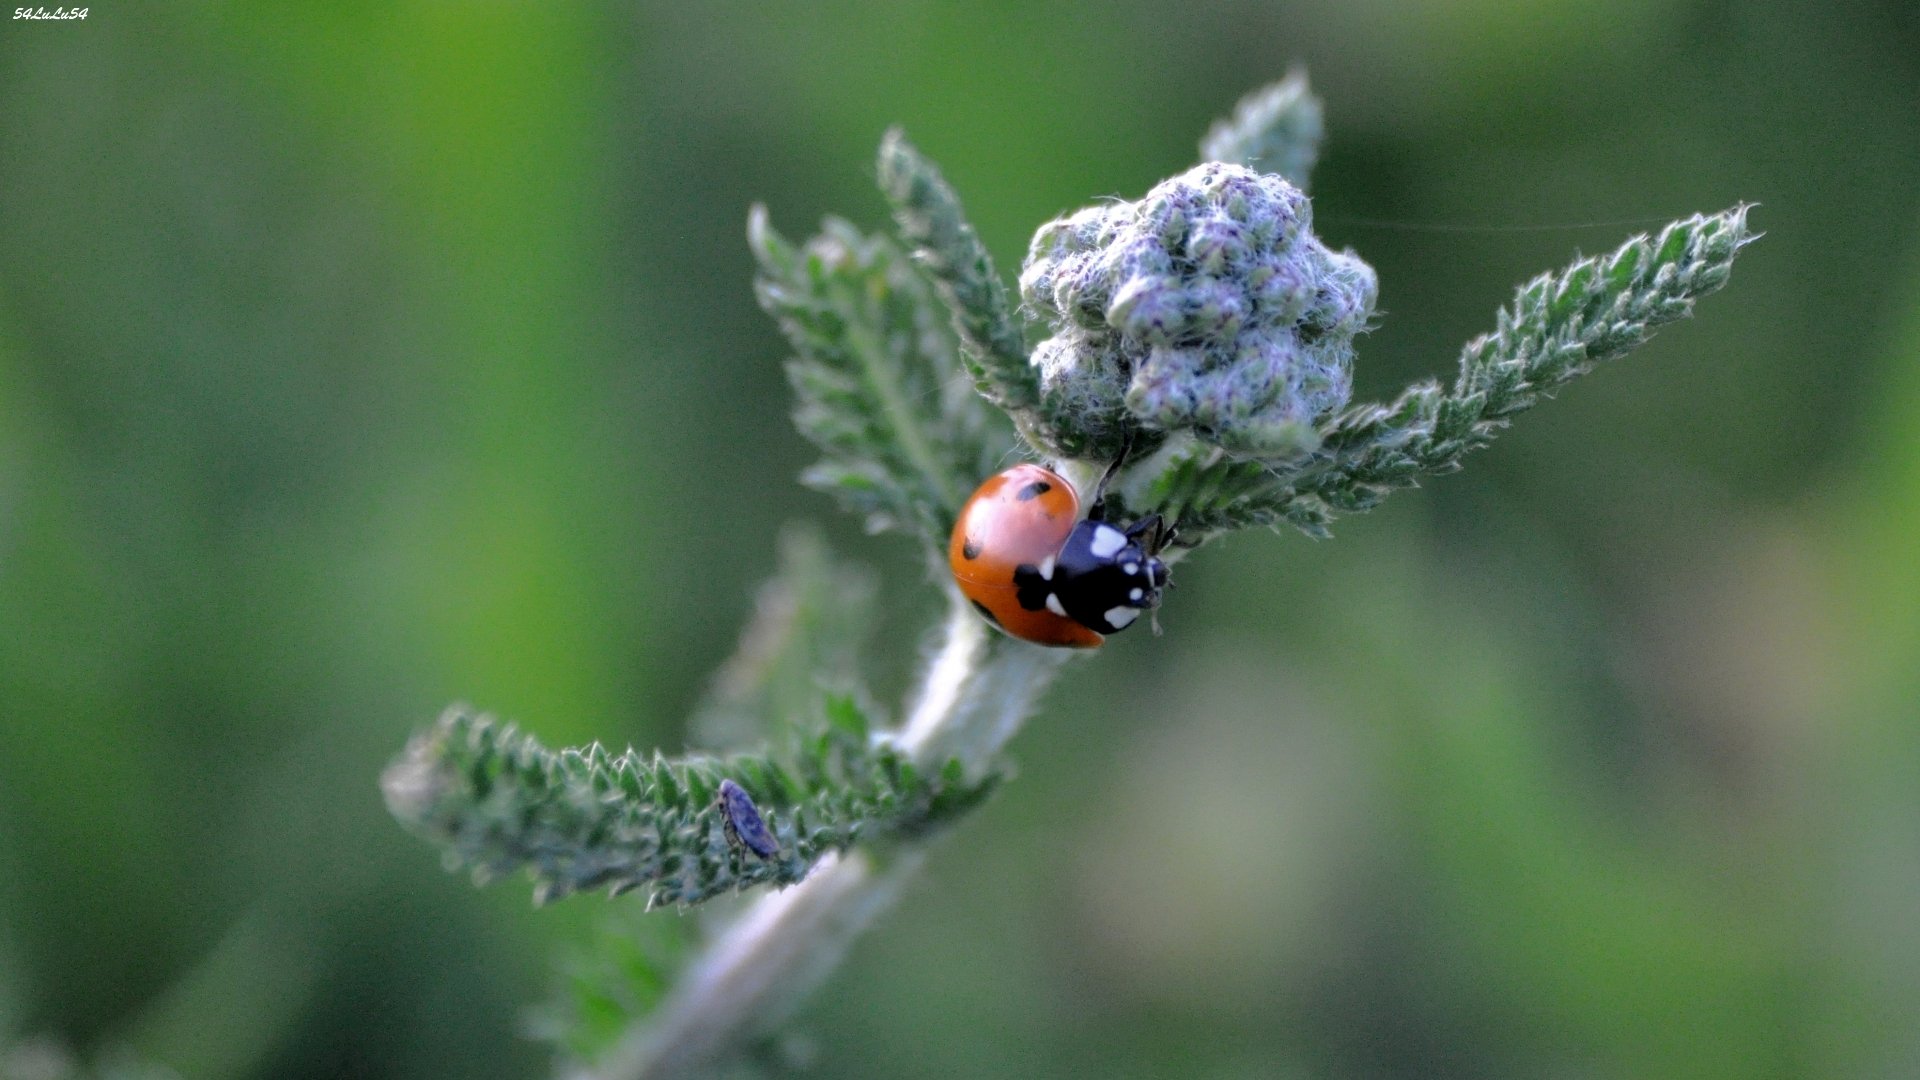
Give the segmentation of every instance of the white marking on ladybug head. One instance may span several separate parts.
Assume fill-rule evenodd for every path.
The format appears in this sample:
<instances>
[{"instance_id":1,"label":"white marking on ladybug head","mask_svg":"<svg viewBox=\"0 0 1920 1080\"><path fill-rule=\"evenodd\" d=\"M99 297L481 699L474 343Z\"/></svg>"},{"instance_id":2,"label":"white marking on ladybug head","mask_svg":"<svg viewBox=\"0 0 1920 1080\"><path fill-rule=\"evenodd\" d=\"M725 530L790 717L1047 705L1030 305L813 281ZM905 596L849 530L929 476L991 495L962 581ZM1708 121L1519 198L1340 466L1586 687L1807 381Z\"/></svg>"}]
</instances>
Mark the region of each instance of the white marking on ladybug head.
<instances>
[{"instance_id":1,"label":"white marking on ladybug head","mask_svg":"<svg viewBox=\"0 0 1920 1080\"><path fill-rule=\"evenodd\" d=\"M1140 564L1136 562L1130 561L1123 564L1122 568L1124 573L1129 576L1136 575L1140 572Z\"/></svg>"},{"instance_id":2,"label":"white marking on ladybug head","mask_svg":"<svg viewBox=\"0 0 1920 1080\"><path fill-rule=\"evenodd\" d=\"M1053 593L1049 593L1046 598L1045 605L1047 609L1059 616L1065 617L1067 614L1057 595Z\"/></svg>"},{"instance_id":3,"label":"white marking on ladybug head","mask_svg":"<svg viewBox=\"0 0 1920 1080\"><path fill-rule=\"evenodd\" d=\"M1134 621L1140 613L1138 609L1124 606L1118 606L1105 612L1103 618L1115 630L1123 629Z\"/></svg>"},{"instance_id":4,"label":"white marking on ladybug head","mask_svg":"<svg viewBox=\"0 0 1920 1080\"><path fill-rule=\"evenodd\" d=\"M1090 551L1096 558L1107 559L1113 557L1126 545L1126 538L1120 531L1109 526L1102 524L1097 526L1090 543Z\"/></svg>"},{"instance_id":5,"label":"white marking on ladybug head","mask_svg":"<svg viewBox=\"0 0 1920 1080\"><path fill-rule=\"evenodd\" d=\"M1129 600L1137 603L1142 600L1144 594L1142 589L1136 587L1129 591Z\"/></svg>"},{"instance_id":6,"label":"white marking on ladybug head","mask_svg":"<svg viewBox=\"0 0 1920 1080\"><path fill-rule=\"evenodd\" d=\"M1044 580L1051 580L1056 563L1055 556L1049 555L1043 560L1038 569L1040 577Z\"/></svg>"}]
</instances>

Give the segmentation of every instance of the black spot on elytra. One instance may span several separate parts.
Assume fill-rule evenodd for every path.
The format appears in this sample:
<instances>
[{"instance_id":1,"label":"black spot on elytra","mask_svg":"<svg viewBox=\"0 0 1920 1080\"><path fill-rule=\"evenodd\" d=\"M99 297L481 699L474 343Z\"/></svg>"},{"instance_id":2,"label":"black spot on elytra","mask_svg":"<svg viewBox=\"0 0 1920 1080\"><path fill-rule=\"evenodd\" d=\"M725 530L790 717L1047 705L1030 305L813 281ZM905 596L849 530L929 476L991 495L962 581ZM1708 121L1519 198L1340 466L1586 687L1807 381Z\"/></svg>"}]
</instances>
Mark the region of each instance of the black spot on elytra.
<instances>
[{"instance_id":1,"label":"black spot on elytra","mask_svg":"<svg viewBox=\"0 0 1920 1080\"><path fill-rule=\"evenodd\" d=\"M1031 564L1021 564L1015 568L1014 581L1017 590L1016 599L1022 608L1029 611L1036 611L1045 607L1046 596L1052 591L1052 584L1040 575L1038 568Z\"/></svg>"},{"instance_id":2,"label":"black spot on elytra","mask_svg":"<svg viewBox=\"0 0 1920 1080\"><path fill-rule=\"evenodd\" d=\"M978 600L971 600L972 605L981 616L991 623L997 626L1000 625L999 621L992 611Z\"/></svg>"},{"instance_id":3,"label":"black spot on elytra","mask_svg":"<svg viewBox=\"0 0 1920 1080\"><path fill-rule=\"evenodd\" d=\"M979 556L981 549L975 539L969 536L965 538L963 545L962 554L964 558L970 560L975 559Z\"/></svg>"},{"instance_id":4,"label":"black spot on elytra","mask_svg":"<svg viewBox=\"0 0 1920 1080\"><path fill-rule=\"evenodd\" d=\"M1051 490L1053 486L1047 481L1035 481L1024 487L1016 494L1016 499L1020 501L1029 501Z\"/></svg>"}]
</instances>

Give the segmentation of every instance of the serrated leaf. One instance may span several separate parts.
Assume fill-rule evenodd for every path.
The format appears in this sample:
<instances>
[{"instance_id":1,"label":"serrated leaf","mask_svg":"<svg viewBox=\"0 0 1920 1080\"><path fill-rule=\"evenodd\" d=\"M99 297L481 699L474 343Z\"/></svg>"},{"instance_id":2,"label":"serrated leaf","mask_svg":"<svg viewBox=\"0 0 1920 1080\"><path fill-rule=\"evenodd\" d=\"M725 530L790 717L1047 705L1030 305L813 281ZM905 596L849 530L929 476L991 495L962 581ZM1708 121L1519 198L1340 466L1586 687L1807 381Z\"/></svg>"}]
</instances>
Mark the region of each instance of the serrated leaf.
<instances>
[{"instance_id":1,"label":"serrated leaf","mask_svg":"<svg viewBox=\"0 0 1920 1080\"><path fill-rule=\"evenodd\" d=\"M932 557L942 551L959 505L982 477L981 469L1012 442L1008 426L969 391L954 336L928 277L888 238L866 235L843 221L829 219L818 236L797 248L771 228L763 207L753 208L748 237L760 266L755 295L778 323L798 355L785 368L795 395L794 419L799 431L826 454L803 474L804 483L835 496L877 531L897 529L919 536Z\"/></svg>"},{"instance_id":2,"label":"serrated leaf","mask_svg":"<svg viewBox=\"0 0 1920 1080\"><path fill-rule=\"evenodd\" d=\"M390 809L404 824L441 846L454 867L468 867L483 881L523 869L531 874L541 904L589 890L646 891L651 904L685 905L759 885L795 883L827 851L843 850L864 836L924 832L945 819L937 808L966 807L977 801L942 799L949 789L967 784L956 763L932 779L907 766L890 747L869 744L865 713L848 693L808 710L823 730L788 742L801 756L783 761L769 752L717 760L696 756L678 759L587 749L547 750L525 733L502 739L495 721L454 708L412 743L383 779ZM732 779L744 789L769 828L796 838L792 848L771 859L733 849L715 799L722 779ZM530 768L498 779L484 798L472 782L474 740L463 737L480 731ZM790 776L815 776L807 814L785 823L781 813L802 790ZM521 774L546 776L546 784L520 783Z\"/></svg>"},{"instance_id":3,"label":"serrated leaf","mask_svg":"<svg viewBox=\"0 0 1920 1080\"><path fill-rule=\"evenodd\" d=\"M1576 260L1559 273L1540 275L1519 288L1512 303L1496 312L1496 332L1471 341L1462 351L1459 377L1448 392L1429 382L1411 387L1391 405L1357 405L1321 424L1322 450L1294 467L1284 482L1251 494L1207 522L1225 528L1244 520L1283 520L1311 536L1323 536L1333 512L1359 512L1377 505L1390 491L1416 484L1420 476L1455 471L1465 455L1486 445L1512 417L1536 404L1545 393L1646 341L1657 327L1691 313L1693 303L1725 283L1733 257L1751 241L1745 220L1749 207L1744 204L1719 214L1698 216L1666 226L1656 241L1634 236L1605 258Z\"/></svg>"},{"instance_id":4,"label":"serrated leaf","mask_svg":"<svg viewBox=\"0 0 1920 1080\"><path fill-rule=\"evenodd\" d=\"M1280 81L1261 88L1243 97L1228 117L1215 123L1200 144L1200 160L1243 164L1262 172L1277 173L1303 191L1308 190L1312 170L1317 162L1324 133L1323 104L1311 91L1304 71L1295 71Z\"/></svg>"},{"instance_id":5,"label":"serrated leaf","mask_svg":"<svg viewBox=\"0 0 1920 1080\"><path fill-rule=\"evenodd\" d=\"M935 165L915 148L899 129L893 129L882 139L877 168L879 187L892 206L900 234L932 278L951 313L962 360L982 396L1014 413L1033 408L1040 400L1038 378L1028 361L1026 346L1007 291L984 245L968 222L958 198Z\"/></svg>"}]
</instances>

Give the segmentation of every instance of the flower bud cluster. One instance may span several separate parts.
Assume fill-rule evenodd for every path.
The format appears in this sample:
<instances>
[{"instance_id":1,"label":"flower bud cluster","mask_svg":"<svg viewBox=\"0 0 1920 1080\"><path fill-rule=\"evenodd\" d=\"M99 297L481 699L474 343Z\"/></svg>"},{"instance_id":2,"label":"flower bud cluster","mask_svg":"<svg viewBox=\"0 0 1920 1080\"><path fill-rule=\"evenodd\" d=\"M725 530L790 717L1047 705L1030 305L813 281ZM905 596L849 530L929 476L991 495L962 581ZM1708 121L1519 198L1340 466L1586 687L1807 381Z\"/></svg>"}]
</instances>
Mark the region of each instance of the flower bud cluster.
<instances>
[{"instance_id":1,"label":"flower bud cluster","mask_svg":"<svg viewBox=\"0 0 1920 1080\"><path fill-rule=\"evenodd\" d=\"M1313 421L1348 402L1354 336L1366 328L1378 293L1374 270L1352 253L1330 251L1312 232L1308 197L1279 175L1262 175L1240 165L1211 162L1163 182L1137 202L1116 202L1087 208L1043 226L1034 238L1020 281L1024 301L1049 322L1052 333L1032 354L1046 398L1077 418L1121 417L1162 432L1185 431L1232 452L1257 456L1280 455L1311 445Z\"/></svg>"}]
</instances>

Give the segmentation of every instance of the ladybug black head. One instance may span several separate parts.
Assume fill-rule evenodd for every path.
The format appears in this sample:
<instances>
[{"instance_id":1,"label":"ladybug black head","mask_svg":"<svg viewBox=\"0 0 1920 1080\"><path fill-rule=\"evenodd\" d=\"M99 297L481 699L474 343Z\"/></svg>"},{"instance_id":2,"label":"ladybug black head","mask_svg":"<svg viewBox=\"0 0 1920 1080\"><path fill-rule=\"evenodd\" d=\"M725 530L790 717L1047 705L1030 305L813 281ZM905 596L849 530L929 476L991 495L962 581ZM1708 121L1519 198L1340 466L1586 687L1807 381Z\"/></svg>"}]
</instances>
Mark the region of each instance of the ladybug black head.
<instances>
[{"instance_id":1,"label":"ladybug black head","mask_svg":"<svg viewBox=\"0 0 1920 1080\"><path fill-rule=\"evenodd\" d=\"M1167 566L1152 552L1160 533L1159 520L1152 517L1124 530L1092 518L1078 523L1053 561L1016 576L1021 605L1034 611L1043 606L1105 635L1131 626L1141 611L1156 607L1169 577Z\"/></svg>"}]
</instances>

